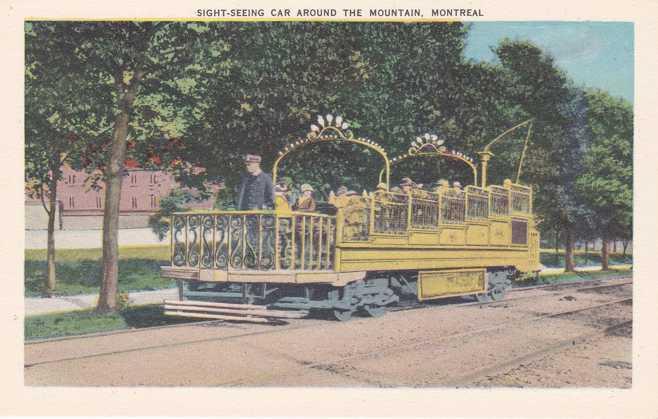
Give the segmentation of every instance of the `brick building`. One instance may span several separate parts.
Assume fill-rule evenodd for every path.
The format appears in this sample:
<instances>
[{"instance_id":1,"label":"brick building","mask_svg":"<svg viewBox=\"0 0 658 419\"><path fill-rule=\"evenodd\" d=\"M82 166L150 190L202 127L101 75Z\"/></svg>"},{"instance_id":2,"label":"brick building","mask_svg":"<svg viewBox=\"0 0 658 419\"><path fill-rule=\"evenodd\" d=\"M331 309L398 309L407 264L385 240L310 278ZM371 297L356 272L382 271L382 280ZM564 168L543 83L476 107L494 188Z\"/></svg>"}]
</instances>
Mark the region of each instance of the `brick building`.
<instances>
[{"instance_id":1,"label":"brick building","mask_svg":"<svg viewBox=\"0 0 658 419\"><path fill-rule=\"evenodd\" d=\"M120 228L139 228L146 227L150 216L160 209L160 199L168 194L173 190L180 187L172 175L163 171L145 170L140 168L133 161L126 163L127 174L123 177L120 204ZM59 203L58 222L55 227L68 230L85 229L101 229L104 206L104 188L93 189L87 180L88 174L82 171L77 171L65 166L62 169L63 177L58 183L57 198ZM39 201L26 199L26 229L47 229L47 216ZM189 207L212 209L214 197L200 202L191 203ZM213 192L219 192L219 187L214 187Z\"/></svg>"}]
</instances>

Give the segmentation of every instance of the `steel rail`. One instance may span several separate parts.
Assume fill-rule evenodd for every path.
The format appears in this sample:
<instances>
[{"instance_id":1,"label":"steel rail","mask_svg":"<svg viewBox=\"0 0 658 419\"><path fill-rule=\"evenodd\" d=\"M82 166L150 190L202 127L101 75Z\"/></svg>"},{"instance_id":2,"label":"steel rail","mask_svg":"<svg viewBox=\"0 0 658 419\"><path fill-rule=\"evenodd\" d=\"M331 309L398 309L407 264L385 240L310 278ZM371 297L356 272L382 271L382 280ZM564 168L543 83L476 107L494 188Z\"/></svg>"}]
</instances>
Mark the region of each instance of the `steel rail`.
<instances>
[{"instance_id":1,"label":"steel rail","mask_svg":"<svg viewBox=\"0 0 658 419\"><path fill-rule=\"evenodd\" d=\"M191 344L230 340L244 337L279 333L291 330L303 329L317 326L319 323L315 321L305 321L295 324L291 324L273 329L254 331L234 335L192 340L173 343L161 344L121 350L96 353L80 356L56 359L39 362L24 364L24 368L31 368L36 366L98 357L137 352L145 350L158 349L182 346ZM513 302L513 301L552 296L560 293L557 292L545 294L507 299L485 303L473 302L461 304L454 304L442 306L430 305L425 305L389 310L393 312L426 308L433 308L441 310L478 305L488 305ZM582 311L616 303L622 300L615 301L570 311L550 314L541 316L541 318L548 317L555 317L566 313ZM232 324L219 321L210 321L208 322L197 322L188 324L174 325L172 327L205 325L214 323L217 324L235 326ZM156 328L146 328L141 330L123 331L136 333L149 331ZM103 336L104 335L88 336L84 335L76 338L87 338ZM53 340L37 342L42 344L53 342ZM622 286L628 284L611 284L611 286ZM623 299L624 301L632 300L632 297ZM158 329L166 328L168 326L158 327ZM521 322L516 320L507 323ZM447 337L455 335L448 335L440 340L442 340ZM498 324L496 328L501 327ZM474 333L475 331L466 333Z\"/></svg>"},{"instance_id":2,"label":"steel rail","mask_svg":"<svg viewBox=\"0 0 658 419\"><path fill-rule=\"evenodd\" d=\"M585 343L596 338L627 326L632 325L632 320L625 320L597 331L590 333L580 335L575 338L569 338L528 354L516 357L489 367L483 368L472 373L460 377L445 384L445 385L461 387L470 387L474 386L472 382L476 380L494 375L499 375L523 364L538 360L551 353Z\"/></svg>"},{"instance_id":3,"label":"steel rail","mask_svg":"<svg viewBox=\"0 0 658 419\"><path fill-rule=\"evenodd\" d=\"M513 320L482 328L460 333L455 333L418 341L416 341L412 344L402 344L390 346L383 350L369 352L342 357L331 362L326 362L311 364L307 366L318 368L325 368L356 359L366 359L370 357L397 351L401 349L417 348L425 346L429 343L433 343L472 336L489 332L513 325L528 324L557 317L567 316L585 311L592 310L612 305L621 304L632 301L632 297L626 297L624 298L575 309L540 315L533 317Z\"/></svg>"},{"instance_id":4,"label":"steel rail","mask_svg":"<svg viewBox=\"0 0 658 419\"><path fill-rule=\"evenodd\" d=\"M25 346L29 346L54 342L81 339L88 339L98 337L131 333L143 333L151 331L170 328L204 326L216 324L220 324L228 328L243 328L249 324L248 322L240 323L230 323L220 320L209 320L205 321L193 321L182 323L141 328L136 328L78 335L66 336L42 339L35 339L23 342ZM428 303L418 303L389 308L388 311L393 312L410 310L424 308L443 308L458 307L474 305L486 305L510 301L537 297L535 296L511 298L506 298L502 300L480 303L482 302L470 302L456 303L452 301L448 304L441 305L439 300ZM555 287L566 288L593 283L599 283L603 281L632 278L632 276L625 276L617 278L609 279L589 280L556 284L545 284L534 286L527 286L509 289L508 293ZM618 284L606 284L605 287L612 287L632 284L632 281ZM274 326L284 326L280 324L271 324Z\"/></svg>"}]
</instances>

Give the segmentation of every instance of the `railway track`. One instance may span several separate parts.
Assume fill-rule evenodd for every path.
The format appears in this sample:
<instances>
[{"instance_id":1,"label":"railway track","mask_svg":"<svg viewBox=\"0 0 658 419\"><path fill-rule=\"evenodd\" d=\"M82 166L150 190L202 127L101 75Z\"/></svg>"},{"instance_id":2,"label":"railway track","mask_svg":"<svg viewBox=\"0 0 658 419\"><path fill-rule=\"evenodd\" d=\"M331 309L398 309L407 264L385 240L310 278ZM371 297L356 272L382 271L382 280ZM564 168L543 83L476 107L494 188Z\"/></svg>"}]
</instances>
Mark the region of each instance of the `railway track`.
<instances>
[{"instance_id":1,"label":"railway track","mask_svg":"<svg viewBox=\"0 0 658 419\"><path fill-rule=\"evenodd\" d=\"M417 341L412 345L406 344L389 346L385 351L362 353L333 360L329 363L319 363L311 365L309 367L335 371L340 369L340 365L355 361L397 352L403 349L407 350L421 348L431 343L433 344L485 334L509 327L517 327L560 317L564 317L610 306L632 302L631 296L604 303L592 305L587 307L557 312L524 319L502 322L498 324L461 333L449 334L441 337ZM532 354L532 359L549 351L563 348L567 344L573 344L597 336L626 325L632 321L625 321L597 332L581 336L575 339L569 339ZM527 354L507 361L502 364L491 367L460 379L449 385L469 382L474 378L502 370L506 367L512 366L530 359Z\"/></svg>"},{"instance_id":2,"label":"railway track","mask_svg":"<svg viewBox=\"0 0 658 419\"><path fill-rule=\"evenodd\" d=\"M632 276L622 276L617 278L596 280L588 280L556 284L547 284L517 287L508 290L508 296L502 300L488 302L466 301L459 297L445 299L441 301L427 303L413 302L406 302L401 305L389 308L388 312L394 312L429 308L442 309L479 305L484 306L531 298L535 298L535 296L510 297L509 295L535 290L545 289L552 291L558 291L562 289L575 288L585 285L590 289L615 287L632 284ZM191 321L187 323L181 323L143 328L112 331L73 336L68 336L45 339L36 339L24 342L26 346L59 341L89 339L104 336L146 332L154 330L204 326L218 326L230 328L245 328L249 323L238 323L219 320L207 320L203 321ZM278 328L287 328L290 324L286 321L269 325ZM303 319L306 323L309 319ZM616 283L607 284L611 281Z\"/></svg>"},{"instance_id":3,"label":"railway track","mask_svg":"<svg viewBox=\"0 0 658 419\"><path fill-rule=\"evenodd\" d=\"M326 320L299 320L289 325L249 331L247 325L240 327L232 323L227 323L220 321L208 321L123 331L112 333L90 335L29 342L25 345L31 347L36 345L53 343L57 341L76 339L82 340L117 334L138 333L147 333L155 329L167 329L206 326L235 327L244 329L246 333L238 333L234 335L185 340L178 342L143 346L121 350L96 352L80 356L63 357L37 362L27 363L23 366L28 369L36 366L71 361L150 350L176 347L201 343L227 341L252 336L282 333L288 331L317 327L321 324L326 324ZM593 285L589 282L586 287L579 288L570 284L548 293L537 295L514 297L488 303L470 302L455 304L447 304L440 306L433 304L424 304L412 307L398 307L390 311L398 311L431 308L442 310L478 305L483 306L489 306L499 304L507 304L526 299L559 296L559 290L565 288L572 288L576 291L581 290L591 290L601 288L621 287L632 283L630 280L612 284L600 283ZM442 337L440 341L482 333L518 324L543 320L571 314L600 307L632 301L631 297L625 298L583 308L536 316L529 319L517 320L458 334L452 334ZM385 351L394 351L410 345L391 346ZM413 346L426 344L428 342L415 342ZM320 363L316 368L322 368L324 364ZM371 356L366 354L356 356Z\"/></svg>"},{"instance_id":4,"label":"railway track","mask_svg":"<svg viewBox=\"0 0 658 419\"><path fill-rule=\"evenodd\" d=\"M448 383L449 386L466 387L471 385L488 377L500 375L518 366L523 365L542 358L555 352L591 341L619 330L628 327L632 327L632 320L626 320L591 333L581 335L575 338L565 339L536 351L484 368L467 375L458 378ZM624 304L626 300L618 302Z\"/></svg>"}]
</instances>

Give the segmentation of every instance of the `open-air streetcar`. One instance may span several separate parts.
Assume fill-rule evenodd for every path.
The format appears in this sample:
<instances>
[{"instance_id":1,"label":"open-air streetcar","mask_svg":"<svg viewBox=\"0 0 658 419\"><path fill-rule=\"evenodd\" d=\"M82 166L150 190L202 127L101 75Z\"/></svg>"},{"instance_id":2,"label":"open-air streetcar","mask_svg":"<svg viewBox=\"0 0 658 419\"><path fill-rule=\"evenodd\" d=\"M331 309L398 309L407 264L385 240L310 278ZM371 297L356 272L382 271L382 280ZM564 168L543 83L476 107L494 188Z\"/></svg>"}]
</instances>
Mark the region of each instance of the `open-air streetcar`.
<instances>
[{"instance_id":1,"label":"open-air streetcar","mask_svg":"<svg viewBox=\"0 0 658 419\"><path fill-rule=\"evenodd\" d=\"M481 170L479 187L477 166L472 159L459 152L448 150L436 136L426 135L415 140L406 154L390 160L384 149L372 140L355 137L345 122L321 118L308 135L283 149L274 163L273 175L276 180L279 162L298 148L330 141L350 142L373 150L384 160L380 179L387 187L375 193L365 193L329 212L279 212L275 210L187 212L173 214L171 222L171 265L161 267L161 276L177 279L179 287L179 301L165 301L165 314L176 316L266 322L276 318L300 318L312 313L326 313L339 320L348 320L356 311L375 317L404 298L421 301L472 295L483 301L501 299L515 277L539 271L539 237L532 211L532 188L518 183L521 161L516 183L507 180L501 185L487 185L487 164L492 154L489 150L491 144L516 128L528 124L528 138L532 121L520 124L495 139L479 154ZM473 183L462 189L446 187L420 193L396 193L388 189L391 168L395 163L421 155L450 159L463 163L472 170Z\"/></svg>"}]
</instances>

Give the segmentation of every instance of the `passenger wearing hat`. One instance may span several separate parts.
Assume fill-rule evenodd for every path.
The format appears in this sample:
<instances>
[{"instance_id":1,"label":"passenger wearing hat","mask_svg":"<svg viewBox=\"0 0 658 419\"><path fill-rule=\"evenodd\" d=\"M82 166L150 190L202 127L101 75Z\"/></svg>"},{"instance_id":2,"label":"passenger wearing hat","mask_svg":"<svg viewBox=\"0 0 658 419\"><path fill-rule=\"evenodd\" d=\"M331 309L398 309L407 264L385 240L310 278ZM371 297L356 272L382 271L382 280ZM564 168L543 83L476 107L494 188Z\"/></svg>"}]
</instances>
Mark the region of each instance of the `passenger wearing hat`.
<instances>
[{"instance_id":1,"label":"passenger wearing hat","mask_svg":"<svg viewBox=\"0 0 658 419\"><path fill-rule=\"evenodd\" d=\"M289 190L286 184L279 182L274 188L275 197L274 204L276 211L281 213L288 212L292 212L288 201L287 194Z\"/></svg>"},{"instance_id":2,"label":"passenger wearing hat","mask_svg":"<svg viewBox=\"0 0 658 419\"><path fill-rule=\"evenodd\" d=\"M294 207L295 211L307 212L311 212L315 211L316 207L316 203L313 196L314 189L308 184L303 184L301 187L302 195L298 199Z\"/></svg>"},{"instance_id":3,"label":"passenger wearing hat","mask_svg":"<svg viewBox=\"0 0 658 419\"><path fill-rule=\"evenodd\" d=\"M331 193L328 202L333 205L339 208L346 206L348 202L348 198L346 195L349 189L345 186L340 186L337 190L336 194Z\"/></svg>"},{"instance_id":4,"label":"passenger wearing hat","mask_svg":"<svg viewBox=\"0 0 658 419\"><path fill-rule=\"evenodd\" d=\"M446 192L449 188L449 183L447 180L443 179L439 179L437 182L437 185L434 190L437 193L441 193Z\"/></svg>"},{"instance_id":5,"label":"passenger wearing hat","mask_svg":"<svg viewBox=\"0 0 658 419\"><path fill-rule=\"evenodd\" d=\"M272 209L274 206L274 189L270 175L263 172L260 167L261 157L257 155L247 154L244 159L246 171L241 180L238 191L238 200L237 205L239 210L249 210Z\"/></svg>"},{"instance_id":6,"label":"passenger wearing hat","mask_svg":"<svg viewBox=\"0 0 658 419\"><path fill-rule=\"evenodd\" d=\"M379 183L376 188L374 195L376 199L381 200L385 198L386 196L387 191L386 184L384 183Z\"/></svg>"},{"instance_id":7,"label":"passenger wearing hat","mask_svg":"<svg viewBox=\"0 0 658 419\"><path fill-rule=\"evenodd\" d=\"M403 193L407 194L411 193L414 183L409 177L404 177L400 182L400 187Z\"/></svg>"}]
</instances>

